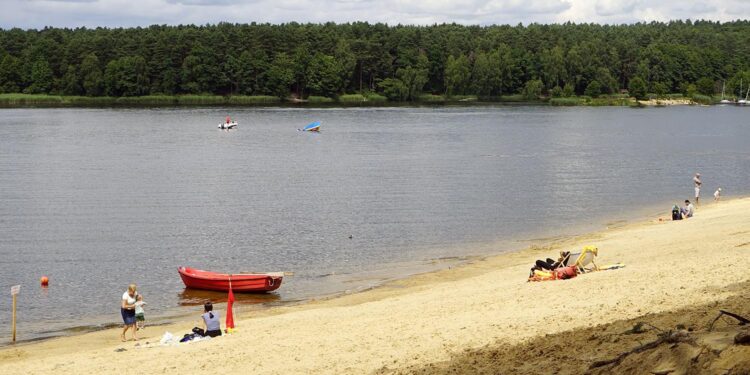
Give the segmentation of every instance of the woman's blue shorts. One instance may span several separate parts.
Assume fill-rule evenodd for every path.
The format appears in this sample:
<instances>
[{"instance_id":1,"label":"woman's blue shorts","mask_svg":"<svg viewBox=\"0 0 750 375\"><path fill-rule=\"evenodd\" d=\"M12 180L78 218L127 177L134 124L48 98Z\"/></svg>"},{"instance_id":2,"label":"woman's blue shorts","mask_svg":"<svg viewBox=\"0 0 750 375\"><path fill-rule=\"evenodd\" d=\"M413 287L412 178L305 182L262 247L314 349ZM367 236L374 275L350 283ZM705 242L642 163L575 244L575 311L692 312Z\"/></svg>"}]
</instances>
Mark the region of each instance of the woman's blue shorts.
<instances>
[{"instance_id":1,"label":"woman's blue shorts","mask_svg":"<svg viewBox=\"0 0 750 375\"><path fill-rule=\"evenodd\" d=\"M133 310L125 309L121 308L121 314L123 319L124 325L132 325L136 324L135 311Z\"/></svg>"}]
</instances>

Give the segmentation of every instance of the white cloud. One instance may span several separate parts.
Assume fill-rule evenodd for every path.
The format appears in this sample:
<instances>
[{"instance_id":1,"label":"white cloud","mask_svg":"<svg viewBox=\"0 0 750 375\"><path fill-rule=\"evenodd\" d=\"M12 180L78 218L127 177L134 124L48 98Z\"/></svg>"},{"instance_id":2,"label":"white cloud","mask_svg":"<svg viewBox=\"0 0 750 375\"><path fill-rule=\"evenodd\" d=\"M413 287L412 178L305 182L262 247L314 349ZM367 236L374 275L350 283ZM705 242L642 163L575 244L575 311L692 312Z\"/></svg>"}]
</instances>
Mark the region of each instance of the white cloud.
<instances>
[{"instance_id":1,"label":"white cloud","mask_svg":"<svg viewBox=\"0 0 750 375\"><path fill-rule=\"evenodd\" d=\"M597 0L595 7L596 12L598 15L605 16L619 15L624 14L631 13L635 8L638 3L638 0Z\"/></svg>"},{"instance_id":2,"label":"white cloud","mask_svg":"<svg viewBox=\"0 0 750 375\"><path fill-rule=\"evenodd\" d=\"M502 24L567 22L627 23L642 21L681 19L706 19L724 21L750 18L750 0L492 0L3 0L0 15L0 27L40 28L48 25L61 27L94 26L124 27L157 24L201 24L223 22L325 22L329 21L342 22L360 21L411 24L426 24L448 22L467 24Z\"/></svg>"}]
</instances>

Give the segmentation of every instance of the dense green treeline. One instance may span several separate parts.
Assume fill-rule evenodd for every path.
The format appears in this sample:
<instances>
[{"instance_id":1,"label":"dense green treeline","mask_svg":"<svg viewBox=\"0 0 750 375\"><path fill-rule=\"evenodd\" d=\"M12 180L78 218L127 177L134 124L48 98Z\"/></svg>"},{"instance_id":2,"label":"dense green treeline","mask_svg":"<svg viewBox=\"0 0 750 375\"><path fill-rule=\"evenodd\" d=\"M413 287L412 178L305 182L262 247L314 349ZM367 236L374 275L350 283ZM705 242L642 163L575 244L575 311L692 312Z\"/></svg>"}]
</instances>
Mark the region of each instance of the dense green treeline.
<instances>
[{"instance_id":1,"label":"dense green treeline","mask_svg":"<svg viewBox=\"0 0 750 375\"><path fill-rule=\"evenodd\" d=\"M355 93L404 101L421 99L425 93L450 96L471 95L487 98L518 94L531 100L545 94L554 97L612 94L628 88L633 96L673 93L713 95L726 85L727 96L739 96L740 84L750 86L750 20L727 23L679 21L675 22L625 25L578 24L511 26L464 26L453 24L426 26L390 26L383 24L223 24L204 26L152 26L147 28L0 30L0 93L15 93L120 97L186 94L242 95L267 95L283 98L334 97Z\"/></svg>"}]
</instances>

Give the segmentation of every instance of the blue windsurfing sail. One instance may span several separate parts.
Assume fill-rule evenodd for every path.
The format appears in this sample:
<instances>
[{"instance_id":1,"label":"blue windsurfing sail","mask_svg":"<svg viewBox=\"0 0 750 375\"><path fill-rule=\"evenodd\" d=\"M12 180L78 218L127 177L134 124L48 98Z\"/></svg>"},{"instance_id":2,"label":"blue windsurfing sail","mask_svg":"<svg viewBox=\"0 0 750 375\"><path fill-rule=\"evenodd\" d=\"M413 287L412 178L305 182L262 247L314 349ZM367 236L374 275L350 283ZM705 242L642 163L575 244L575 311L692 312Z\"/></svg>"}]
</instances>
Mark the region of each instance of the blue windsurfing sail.
<instances>
[{"instance_id":1,"label":"blue windsurfing sail","mask_svg":"<svg viewBox=\"0 0 750 375\"><path fill-rule=\"evenodd\" d=\"M320 121L316 121L314 122L309 124L302 129L304 131L319 131L319 129L321 125Z\"/></svg>"}]
</instances>

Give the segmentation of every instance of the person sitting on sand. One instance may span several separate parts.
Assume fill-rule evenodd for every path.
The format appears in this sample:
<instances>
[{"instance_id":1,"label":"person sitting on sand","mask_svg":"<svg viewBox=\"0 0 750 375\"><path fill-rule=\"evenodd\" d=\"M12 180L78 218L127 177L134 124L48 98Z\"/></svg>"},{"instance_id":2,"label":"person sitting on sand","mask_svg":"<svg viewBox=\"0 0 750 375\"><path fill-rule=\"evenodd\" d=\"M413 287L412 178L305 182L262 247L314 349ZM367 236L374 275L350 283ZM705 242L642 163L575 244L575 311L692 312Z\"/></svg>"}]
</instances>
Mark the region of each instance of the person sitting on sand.
<instances>
[{"instance_id":1,"label":"person sitting on sand","mask_svg":"<svg viewBox=\"0 0 750 375\"><path fill-rule=\"evenodd\" d=\"M694 212L694 207L692 203L688 200L685 200L685 207L683 207L681 211L683 218L689 218L693 216Z\"/></svg>"},{"instance_id":2,"label":"person sitting on sand","mask_svg":"<svg viewBox=\"0 0 750 375\"><path fill-rule=\"evenodd\" d=\"M682 220L682 210L680 209L678 205L674 205L672 209L672 220Z\"/></svg>"},{"instance_id":3,"label":"person sitting on sand","mask_svg":"<svg viewBox=\"0 0 750 375\"><path fill-rule=\"evenodd\" d=\"M538 260L535 262L535 266L532 267L530 271L530 276L533 276L535 270L554 270L562 266L566 266L570 256L570 252L566 251L561 251L560 256L557 261L552 260L550 257L545 260Z\"/></svg>"},{"instance_id":4,"label":"person sitting on sand","mask_svg":"<svg viewBox=\"0 0 750 375\"><path fill-rule=\"evenodd\" d=\"M135 310L135 304L137 300L136 284L130 284L127 291L122 295L121 306L121 313L124 323L123 330L121 334L121 341L126 341L125 335L128 329L132 327L132 339L137 342Z\"/></svg>"},{"instance_id":5,"label":"person sitting on sand","mask_svg":"<svg viewBox=\"0 0 750 375\"><path fill-rule=\"evenodd\" d=\"M220 318L218 313L213 312L213 306L211 302L204 303L204 314L202 315L204 336L208 336L212 337L221 336L222 334L220 326Z\"/></svg>"}]
</instances>

